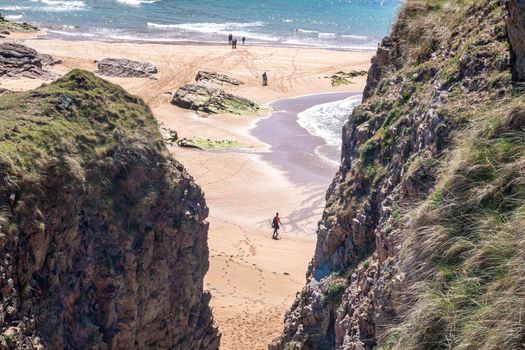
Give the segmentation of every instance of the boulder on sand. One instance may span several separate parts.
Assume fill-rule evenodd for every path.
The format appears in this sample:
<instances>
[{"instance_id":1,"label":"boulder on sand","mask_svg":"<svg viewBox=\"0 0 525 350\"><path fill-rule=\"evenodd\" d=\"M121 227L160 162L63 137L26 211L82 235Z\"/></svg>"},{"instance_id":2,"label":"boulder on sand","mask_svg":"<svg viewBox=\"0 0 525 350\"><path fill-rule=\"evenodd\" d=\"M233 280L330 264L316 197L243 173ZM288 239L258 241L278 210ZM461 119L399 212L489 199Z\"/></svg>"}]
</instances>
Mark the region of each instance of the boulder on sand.
<instances>
[{"instance_id":1,"label":"boulder on sand","mask_svg":"<svg viewBox=\"0 0 525 350\"><path fill-rule=\"evenodd\" d=\"M199 71L196 76L195 80L200 84L212 84L223 85L238 86L243 84L242 82L236 79L230 77L224 74L213 72Z\"/></svg>"},{"instance_id":2,"label":"boulder on sand","mask_svg":"<svg viewBox=\"0 0 525 350\"><path fill-rule=\"evenodd\" d=\"M37 78L54 78L54 75L44 70L42 66L59 63L58 61L48 55L39 55L37 51L29 47L20 44L9 42L0 43L0 76L5 76L12 77L16 76L20 77Z\"/></svg>"},{"instance_id":3,"label":"boulder on sand","mask_svg":"<svg viewBox=\"0 0 525 350\"><path fill-rule=\"evenodd\" d=\"M173 95L171 103L180 107L212 114L229 113L241 115L251 114L261 110L261 107L253 101L227 93L219 89L204 85L198 84L188 84L179 88Z\"/></svg>"},{"instance_id":4,"label":"boulder on sand","mask_svg":"<svg viewBox=\"0 0 525 350\"><path fill-rule=\"evenodd\" d=\"M146 62L140 62L127 59L122 59L104 58L98 62L97 66L98 70L95 72L101 75L117 77L133 77L150 78L154 78L154 74L158 73L157 68L153 64Z\"/></svg>"}]
</instances>

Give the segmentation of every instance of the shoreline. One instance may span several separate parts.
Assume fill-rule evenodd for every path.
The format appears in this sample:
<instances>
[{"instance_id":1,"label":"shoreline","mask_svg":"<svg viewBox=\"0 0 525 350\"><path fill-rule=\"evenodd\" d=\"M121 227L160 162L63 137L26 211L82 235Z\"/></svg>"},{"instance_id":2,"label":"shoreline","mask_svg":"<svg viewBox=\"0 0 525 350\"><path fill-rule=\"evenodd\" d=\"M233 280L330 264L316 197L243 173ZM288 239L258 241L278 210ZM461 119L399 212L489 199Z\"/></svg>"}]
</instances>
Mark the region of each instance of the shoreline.
<instances>
[{"instance_id":1,"label":"shoreline","mask_svg":"<svg viewBox=\"0 0 525 350\"><path fill-rule=\"evenodd\" d=\"M106 57L130 59L155 64L159 71L155 79L103 77L142 99L148 104L159 124L177 132L180 138L204 137L216 140L232 140L248 146L248 152L237 152L233 149L219 152L198 152L174 146L167 147L171 154L185 167L205 193L206 202L210 210L208 239L210 268L205 278L205 288L211 291L214 316L223 334L221 350L266 350L269 342L281 332L284 313L304 284L304 274L314 253L317 223L323 212L327 185L316 183L301 183L289 178L286 172L264 158L270 146L254 137L250 131L259 121L271 119L271 113L246 117L227 115L200 116L170 104L171 94L180 86L194 81L195 75L200 70L220 72L244 82L242 86L225 88L226 91L265 104L283 99L362 90L367 77L352 78L352 85L331 87L330 76L338 71L368 70L373 52L356 52L280 47L261 47L247 46L234 50L226 46L111 43L95 41L33 40L27 35L20 41L41 53L50 54L61 59L62 63L49 68L57 77L77 68L94 72L97 68L95 60ZM51 80L0 77L0 87L15 90L30 90ZM271 240L270 221L276 211L280 211L284 225L281 241ZM267 70L269 77L269 86L261 87L260 73Z\"/></svg>"}]
</instances>

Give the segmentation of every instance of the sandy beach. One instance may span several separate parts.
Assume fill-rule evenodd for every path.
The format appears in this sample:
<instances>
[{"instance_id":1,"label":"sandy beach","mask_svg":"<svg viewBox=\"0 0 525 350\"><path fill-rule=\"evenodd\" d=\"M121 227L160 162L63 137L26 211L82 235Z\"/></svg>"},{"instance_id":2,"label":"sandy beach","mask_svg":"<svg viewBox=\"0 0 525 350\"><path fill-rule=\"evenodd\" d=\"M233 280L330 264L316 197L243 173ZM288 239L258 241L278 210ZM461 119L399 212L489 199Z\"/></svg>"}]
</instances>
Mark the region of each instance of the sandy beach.
<instances>
[{"instance_id":1,"label":"sandy beach","mask_svg":"<svg viewBox=\"0 0 525 350\"><path fill-rule=\"evenodd\" d=\"M181 45L142 43L117 43L63 40L45 40L24 36L16 39L40 52L59 57L64 62L52 68L58 76L74 68L96 71L96 61L106 57L125 58L153 63L160 69L156 79L124 78L106 78L145 100L150 106L155 116L163 126L177 131L180 137L201 137L233 140L245 145L240 149L213 151L197 151L173 146L169 147L175 158L183 164L205 192L210 212L209 223L210 268L205 281L205 288L211 291L214 315L222 333L221 349L230 350L263 349L282 329L282 322L285 312L304 283L305 273L315 245L315 230L324 205L324 194L336 168L326 168L315 176L296 178L289 174L309 167L309 162L296 161L297 157L286 157L278 154L280 148L287 149L285 137L278 146L259 134L295 122L288 120L283 125L271 122L267 115L244 117L225 115L202 117L169 104L170 96L179 86L193 81L196 73L201 70L214 71L227 74L246 83L227 90L264 104L296 96L331 92L362 92L366 77L356 77L350 85L332 87L328 77L339 71L367 70L373 53L278 47L239 46L237 51L225 46L189 44ZM16 78L0 78L0 87L15 90L25 90L37 87L44 82L36 79ZM277 210L283 218L282 240L271 240L270 220ZM268 72L269 86L261 87L260 74ZM303 134L307 146L314 147L318 140ZM261 129L260 120L271 123Z\"/></svg>"}]
</instances>

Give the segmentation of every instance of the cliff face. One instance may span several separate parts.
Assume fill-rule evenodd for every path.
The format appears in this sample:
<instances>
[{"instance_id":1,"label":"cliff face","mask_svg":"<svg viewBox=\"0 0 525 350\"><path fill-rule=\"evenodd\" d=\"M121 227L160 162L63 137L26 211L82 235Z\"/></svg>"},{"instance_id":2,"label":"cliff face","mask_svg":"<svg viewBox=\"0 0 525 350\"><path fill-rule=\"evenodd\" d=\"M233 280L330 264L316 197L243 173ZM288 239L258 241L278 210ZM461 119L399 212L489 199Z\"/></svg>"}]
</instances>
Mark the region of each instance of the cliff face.
<instances>
[{"instance_id":1,"label":"cliff face","mask_svg":"<svg viewBox=\"0 0 525 350\"><path fill-rule=\"evenodd\" d=\"M525 335L524 318L525 292L523 277L525 242L522 233L525 197L522 165L525 160L525 115L522 84L525 53L522 49L525 10L521 0L408 1L402 9L389 37L383 40L370 70L363 104L353 112L343 129L342 165L327 193L327 204L319 225L316 251L307 274L307 283L286 315L284 333L269 346L270 350L327 349L521 349Z\"/></svg>"},{"instance_id":2,"label":"cliff face","mask_svg":"<svg viewBox=\"0 0 525 350\"><path fill-rule=\"evenodd\" d=\"M0 98L0 327L0 349L218 349L219 338L208 304L210 294L203 292L203 278L208 268L207 221L208 210L202 192L182 166L171 158L164 146L153 117L144 103L117 87L86 72L74 71L52 84L30 92L11 94Z\"/></svg>"}]
</instances>

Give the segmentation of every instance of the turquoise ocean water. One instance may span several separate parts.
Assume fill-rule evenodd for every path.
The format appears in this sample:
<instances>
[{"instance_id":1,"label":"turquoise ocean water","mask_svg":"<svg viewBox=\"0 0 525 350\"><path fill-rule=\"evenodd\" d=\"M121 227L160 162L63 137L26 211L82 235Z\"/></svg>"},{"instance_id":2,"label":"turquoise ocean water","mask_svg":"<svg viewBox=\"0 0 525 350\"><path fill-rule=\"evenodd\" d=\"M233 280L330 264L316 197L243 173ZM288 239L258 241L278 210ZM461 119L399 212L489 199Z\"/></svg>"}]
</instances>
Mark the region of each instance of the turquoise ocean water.
<instances>
[{"instance_id":1,"label":"turquoise ocean water","mask_svg":"<svg viewBox=\"0 0 525 350\"><path fill-rule=\"evenodd\" d=\"M0 13L11 19L32 22L49 29L50 33L55 35L114 40L130 40L224 42L229 32L240 39L244 35L249 43L295 46L324 47L346 49L367 49L375 47L379 41L388 31L402 0L217 0L17 0L0 0Z\"/></svg>"}]
</instances>

